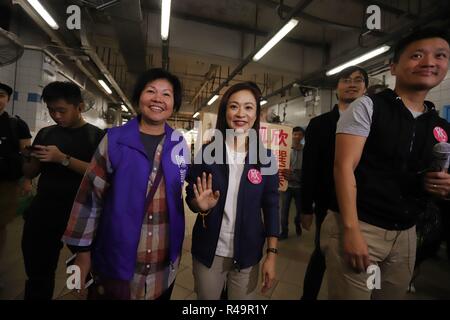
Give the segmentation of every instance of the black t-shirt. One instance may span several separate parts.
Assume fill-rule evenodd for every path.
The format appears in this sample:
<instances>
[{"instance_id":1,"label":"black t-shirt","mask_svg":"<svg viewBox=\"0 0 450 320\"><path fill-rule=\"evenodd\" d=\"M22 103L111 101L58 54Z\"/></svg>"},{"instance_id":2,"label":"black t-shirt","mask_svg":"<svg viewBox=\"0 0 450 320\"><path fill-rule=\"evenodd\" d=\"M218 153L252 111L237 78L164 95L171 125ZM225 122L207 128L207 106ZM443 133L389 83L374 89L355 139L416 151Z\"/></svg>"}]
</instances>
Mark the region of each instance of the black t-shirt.
<instances>
[{"instance_id":1,"label":"black t-shirt","mask_svg":"<svg viewBox=\"0 0 450 320\"><path fill-rule=\"evenodd\" d=\"M143 144L150 163L150 168L153 164L153 162L155 154L157 147L161 141L161 140L164 136L164 134L160 135L151 135L140 132L141 141Z\"/></svg>"},{"instance_id":2,"label":"black t-shirt","mask_svg":"<svg viewBox=\"0 0 450 320\"><path fill-rule=\"evenodd\" d=\"M31 139L31 134L28 126L23 120L18 118L11 119L7 112L3 112L0 116L0 156L5 156L11 150L16 150L17 141L12 141L14 136L12 132L11 133L12 127L10 124L10 121L15 121L17 125L16 126L16 131L15 135L19 140L26 139Z\"/></svg>"},{"instance_id":3,"label":"black t-shirt","mask_svg":"<svg viewBox=\"0 0 450 320\"><path fill-rule=\"evenodd\" d=\"M8 168L8 161L6 161L7 158L14 159L20 159L19 152L19 140L31 139L31 134L27 124L23 120L16 117L11 119L7 112L3 112L0 116L0 180L6 179L5 174L12 168ZM15 124L11 124L12 121ZM13 129L16 132L12 132Z\"/></svg>"},{"instance_id":4,"label":"black t-shirt","mask_svg":"<svg viewBox=\"0 0 450 320\"><path fill-rule=\"evenodd\" d=\"M53 209L60 208L64 211L70 210L83 177L84 176L58 163L53 163L41 162L41 174L39 179L37 195L32 204L32 212L36 209L43 210L47 208L51 211ZM44 128L39 131L32 145L42 145L46 146L53 145L57 146L61 152L79 160L86 162L90 162L93 155L104 134L104 131L88 123L78 128L64 128L56 125ZM60 212L67 215L71 212Z\"/></svg>"}]
</instances>

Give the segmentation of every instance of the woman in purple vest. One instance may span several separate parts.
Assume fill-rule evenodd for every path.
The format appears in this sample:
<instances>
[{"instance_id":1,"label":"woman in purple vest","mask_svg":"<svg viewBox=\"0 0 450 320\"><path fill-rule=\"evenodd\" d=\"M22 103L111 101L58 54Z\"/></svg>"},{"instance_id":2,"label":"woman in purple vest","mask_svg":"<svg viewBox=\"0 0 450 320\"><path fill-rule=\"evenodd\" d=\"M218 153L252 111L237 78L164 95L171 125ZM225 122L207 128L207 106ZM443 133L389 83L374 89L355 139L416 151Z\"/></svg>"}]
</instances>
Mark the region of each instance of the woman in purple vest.
<instances>
[{"instance_id":1,"label":"woman in purple vest","mask_svg":"<svg viewBox=\"0 0 450 320\"><path fill-rule=\"evenodd\" d=\"M166 123L167 119L180 108L182 92L179 78L162 69L151 69L140 76L134 89L133 101L138 107L139 115L122 126L109 129L99 146L84 177L77 195L63 240L73 250L77 252L75 263L80 267L82 284L92 269L96 282L89 290L89 299L129 299L162 300L170 298L180 260L185 225L182 198L182 188L186 171L186 163L183 157L187 150L185 140Z\"/></svg>"},{"instance_id":2,"label":"woman in purple vest","mask_svg":"<svg viewBox=\"0 0 450 320\"><path fill-rule=\"evenodd\" d=\"M262 294L271 287L275 276L275 260L277 252L277 239L279 235L279 209L278 176L276 161L264 148L259 138L260 108L261 92L255 83L243 82L232 86L226 91L220 103L214 140L203 147L202 152L198 154L186 180L189 184L187 188L187 203L194 212L199 212L193 231L192 240L193 270L196 291L198 299L216 300L220 298L223 287L227 287L228 298L233 300L254 299L258 282L259 263L262 258L264 245L267 241L267 254L262 265Z\"/></svg>"}]
</instances>

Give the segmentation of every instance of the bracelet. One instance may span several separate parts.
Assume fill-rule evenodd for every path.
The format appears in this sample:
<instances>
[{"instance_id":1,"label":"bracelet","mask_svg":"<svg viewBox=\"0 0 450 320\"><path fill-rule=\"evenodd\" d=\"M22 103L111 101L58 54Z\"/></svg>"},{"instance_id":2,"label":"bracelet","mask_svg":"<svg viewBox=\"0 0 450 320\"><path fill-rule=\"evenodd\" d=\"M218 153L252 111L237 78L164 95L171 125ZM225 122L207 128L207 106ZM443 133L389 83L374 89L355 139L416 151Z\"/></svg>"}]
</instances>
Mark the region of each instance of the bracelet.
<instances>
[{"instance_id":1,"label":"bracelet","mask_svg":"<svg viewBox=\"0 0 450 320\"><path fill-rule=\"evenodd\" d=\"M211 211L211 209L209 209L209 210L205 212L201 212L201 210L199 213L202 218L203 222L203 228L207 229L206 228L205 218Z\"/></svg>"},{"instance_id":2,"label":"bracelet","mask_svg":"<svg viewBox=\"0 0 450 320\"><path fill-rule=\"evenodd\" d=\"M278 254L278 249L276 248L267 248L266 252L267 254L270 253Z\"/></svg>"}]
</instances>

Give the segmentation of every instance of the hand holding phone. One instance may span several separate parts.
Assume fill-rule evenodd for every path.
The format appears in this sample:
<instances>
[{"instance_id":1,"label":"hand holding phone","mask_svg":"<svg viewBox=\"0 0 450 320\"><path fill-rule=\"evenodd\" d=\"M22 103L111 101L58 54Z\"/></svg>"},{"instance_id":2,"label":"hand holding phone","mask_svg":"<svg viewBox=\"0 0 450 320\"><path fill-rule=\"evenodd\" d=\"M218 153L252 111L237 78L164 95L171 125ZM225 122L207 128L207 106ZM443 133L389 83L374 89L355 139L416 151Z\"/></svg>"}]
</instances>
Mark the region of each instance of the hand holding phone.
<instances>
[{"instance_id":1,"label":"hand holding phone","mask_svg":"<svg viewBox=\"0 0 450 320\"><path fill-rule=\"evenodd\" d=\"M38 150L35 146L33 146L29 145L31 146L26 146L22 152L21 153L24 158L29 159L34 155L32 154Z\"/></svg>"}]
</instances>

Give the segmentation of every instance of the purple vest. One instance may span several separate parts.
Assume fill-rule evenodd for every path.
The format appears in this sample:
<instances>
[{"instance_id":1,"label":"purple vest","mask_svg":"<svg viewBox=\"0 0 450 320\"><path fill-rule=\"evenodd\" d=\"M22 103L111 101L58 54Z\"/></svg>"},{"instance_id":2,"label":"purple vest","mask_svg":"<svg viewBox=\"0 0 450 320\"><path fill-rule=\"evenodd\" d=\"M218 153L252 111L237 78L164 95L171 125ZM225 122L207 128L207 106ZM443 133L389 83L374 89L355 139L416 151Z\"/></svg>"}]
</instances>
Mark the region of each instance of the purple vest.
<instances>
[{"instance_id":1,"label":"purple vest","mask_svg":"<svg viewBox=\"0 0 450 320\"><path fill-rule=\"evenodd\" d=\"M102 276L113 279L128 280L132 279L137 258L137 250L143 221L146 211L145 204L148 178L151 171L149 161L140 138L138 118L134 118L123 126L114 128L108 130L108 155L113 171L112 175L109 179L110 185L104 200L104 210L100 217L100 221L95 238L92 255L94 270ZM169 251L170 263L174 262L181 254L185 228L184 209L182 197L182 189L187 167L184 163L178 164L171 161L171 150L179 143L186 147L186 142L181 138L177 141L171 141L171 135L174 130L165 124L165 139L163 147L161 163L166 186L166 199L169 218ZM177 154L183 157L183 148L177 148L182 149Z\"/></svg>"}]
</instances>

